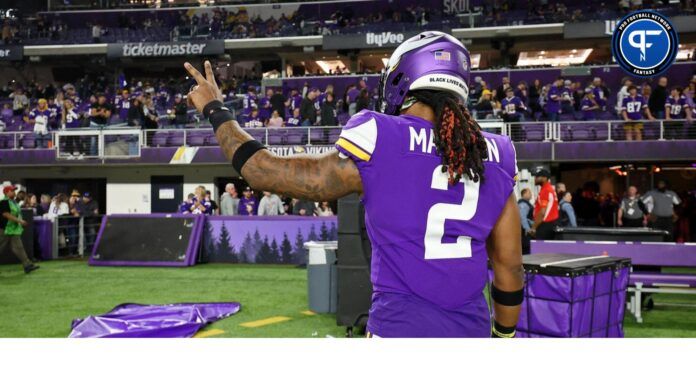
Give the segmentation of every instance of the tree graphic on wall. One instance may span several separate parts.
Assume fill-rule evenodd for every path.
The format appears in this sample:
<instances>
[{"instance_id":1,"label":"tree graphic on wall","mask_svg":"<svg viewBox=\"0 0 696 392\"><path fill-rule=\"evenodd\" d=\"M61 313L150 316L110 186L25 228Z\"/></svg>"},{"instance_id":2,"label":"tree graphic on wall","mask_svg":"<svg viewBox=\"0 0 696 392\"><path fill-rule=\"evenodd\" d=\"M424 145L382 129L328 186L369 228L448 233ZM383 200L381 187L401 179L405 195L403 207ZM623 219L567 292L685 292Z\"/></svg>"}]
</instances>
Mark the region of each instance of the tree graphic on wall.
<instances>
[{"instance_id":1,"label":"tree graphic on wall","mask_svg":"<svg viewBox=\"0 0 696 392\"><path fill-rule=\"evenodd\" d=\"M336 223L332 221L331 226L331 227L329 231L329 239L333 241L337 240L338 238Z\"/></svg>"},{"instance_id":2,"label":"tree graphic on wall","mask_svg":"<svg viewBox=\"0 0 696 392\"><path fill-rule=\"evenodd\" d=\"M213 234L212 226L210 222L206 221L203 234L204 242L202 247L201 252L200 258L202 262L208 262L216 260L215 249L215 240Z\"/></svg>"},{"instance_id":3,"label":"tree graphic on wall","mask_svg":"<svg viewBox=\"0 0 696 392\"><path fill-rule=\"evenodd\" d=\"M303 247L305 240L300 229L298 227L298 231L295 240L293 256L293 262L297 264L302 264L305 260L305 254L304 256L305 251Z\"/></svg>"},{"instance_id":4,"label":"tree graphic on wall","mask_svg":"<svg viewBox=\"0 0 696 392\"><path fill-rule=\"evenodd\" d=\"M262 244L261 236L259 232L258 227L257 226L253 235L253 246L252 244L253 253L249 255L252 257L255 255L260 251Z\"/></svg>"},{"instance_id":5,"label":"tree graphic on wall","mask_svg":"<svg viewBox=\"0 0 696 392\"><path fill-rule=\"evenodd\" d=\"M283 239L281 243L280 250L280 259L282 263L287 264L292 264L293 260L292 246L289 240L286 231L283 234Z\"/></svg>"},{"instance_id":6,"label":"tree graphic on wall","mask_svg":"<svg viewBox=\"0 0 696 392\"><path fill-rule=\"evenodd\" d=\"M320 240L323 241L329 241L329 231L327 225L326 227L326 222L322 222L322 224L320 228Z\"/></svg>"},{"instance_id":7,"label":"tree graphic on wall","mask_svg":"<svg viewBox=\"0 0 696 392\"><path fill-rule=\"evenodd\" d=\"M255 260L255 252L253 252L253 241L251 236L248 231L240 249L239 256L239 261L243 263L253 263Z\"/></svg>"},{"instance_id":8,"label":"tree graphic on wall","mask_svg":"<svg viewBox=\"0 0 696 392\"><path fill-rule=\"evenodd\" d=\"M226 227L226 226L223 222L219 237L218 245L215 253L215 257L217 261L226 262L235 262L235 263L239 261L230 240L230 234Z\"/></svg>"},{"instance_id":9,"label":"tree graphic on wall","mask_svg":"<svg viewBox=\"0 0 696 392\"><path fill-rule=\"evenodd\" d=\"M316 232L316 228L314 222L311 227L309 235L307 240L310 241L318 241L319 239L319 238Z\"/></svg>"},{"instance_id":10,"label":"tree graphic on wall","mask_svg":"<svg viewBox=\"0 0 696 392\"><path fill-rule=\"evenodd\" d=\"M273 263L277 263L281 261L281 258L278 245L276 240L274 237L273 239L270 246L270 255L269 262Z\"/></svg>"},{"instance_id":11,"label":"tree graphic on wall","mask_svg":"<svg viewBox=\"0 0 696 392\"><path fill-rule=\"evenodd\" d=\"M266 235L261 243L260 249L256 255L255 259L256 263L271 263L273 262L271 254L271 249L268 242L268 236Z\"/></svg>"}]
</instances>

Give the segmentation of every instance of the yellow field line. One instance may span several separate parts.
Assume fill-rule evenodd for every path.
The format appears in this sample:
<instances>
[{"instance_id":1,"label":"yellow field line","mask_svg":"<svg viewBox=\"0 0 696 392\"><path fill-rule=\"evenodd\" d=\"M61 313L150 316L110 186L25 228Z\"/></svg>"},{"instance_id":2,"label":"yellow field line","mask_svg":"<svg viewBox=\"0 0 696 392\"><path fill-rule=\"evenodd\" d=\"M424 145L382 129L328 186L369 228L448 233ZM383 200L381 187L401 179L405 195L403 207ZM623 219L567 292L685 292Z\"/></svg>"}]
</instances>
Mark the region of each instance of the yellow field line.
<instances>
[{"instance_id":1,"label":"yellow field line","mask_svg":"<svg viewBox=\"0 0 696 392\"><path fill-rule=\"evenodd\" d=\"M268 318L244 323L239 325L243 327L254 328L268 325L287 321L292 319L290 317L280 316L277 316Z\"/></svg>"},{"instance_id":2,"label":"yellow field line","mask_svg":"<svg viewBox=\"0 0 696 392\"><path fill-rule=\"evenodd\" d=\"M309 310L304 310L306 311L302 311L301 314L308 316L313 316L317 314Z\"/></svg>"},{"instance_id":3,"label":"yellow field line","mask_svg":"<svg viewBox=\"0 0 696 392\"><path fill-rule=\"evenodd\" d=\"M220 329L210 329L212 330L203 331L199 332L194 335L194 338L203 338L224 334L225 331Z\"/></svg>"}]
</instances>

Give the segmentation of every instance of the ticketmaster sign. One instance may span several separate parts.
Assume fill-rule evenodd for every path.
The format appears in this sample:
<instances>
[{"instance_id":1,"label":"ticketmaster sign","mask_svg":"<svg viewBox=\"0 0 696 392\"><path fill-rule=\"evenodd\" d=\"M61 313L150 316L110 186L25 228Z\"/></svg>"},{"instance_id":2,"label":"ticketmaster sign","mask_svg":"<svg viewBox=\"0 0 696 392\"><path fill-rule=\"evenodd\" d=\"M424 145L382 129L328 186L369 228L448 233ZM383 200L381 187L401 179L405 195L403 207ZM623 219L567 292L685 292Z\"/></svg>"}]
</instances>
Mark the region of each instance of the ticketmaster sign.
<instances>
[{"instance_id":1,"label":"ticketmaster sign","mask_svg":"<svg viewBox=\"0 0 696 392\"><path fill-rule=\"evenodd\" d=\"M337 35L323 36L323 49L328 50L355 49L386 48L395 48L409 38L417 34L417 32L380 32L376 33L357 34Z\"/></svg>"},{"instance_id":2,"label":"ticketmaster sign","mask_svg":"<svg viewBox=\"0 0 696 392\"><path fill-rule=\"evenodd\" d=\"M224 53L224 40L213 40L211 41L173 42L161 43L149 43L145 42L120 44L108 44L107 49L107 57L112 58L138 58L143 57L147 58L154 57L185 56L215 55Z\"/></svg>"}]
</instances>

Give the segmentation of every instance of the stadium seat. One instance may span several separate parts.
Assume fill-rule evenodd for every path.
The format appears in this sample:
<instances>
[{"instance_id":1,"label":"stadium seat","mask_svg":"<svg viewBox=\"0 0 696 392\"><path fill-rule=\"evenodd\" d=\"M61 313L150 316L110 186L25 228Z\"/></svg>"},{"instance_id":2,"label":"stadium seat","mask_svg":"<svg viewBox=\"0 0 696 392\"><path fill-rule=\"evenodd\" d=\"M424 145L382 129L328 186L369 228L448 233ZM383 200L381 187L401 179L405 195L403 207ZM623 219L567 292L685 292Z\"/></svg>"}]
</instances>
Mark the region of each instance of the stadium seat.
<instances>
[{"instance_id":1,"label":"stadium seat","mask_svg":"<svg viewBox=\"0 0 696 392\"><path fill-rule=\"evenodd\" d=\"M22 135L21 144L21 148L27 149L31 149L35 148L35 137L33 133L26 133Z\"/></svg>"},{"instance_id":2,"label":"stadium seat","mask_svg":"<svg viewBox=\"0 0 696 392\"><path fill-rule=\"evenodd\" d=\"M204 131L188 131L187 134L187 145L190 146L201 146L205 145L206 132Z\"/></svg>"},{"instance_id":3,"label":"stadium seat","mask_svg":"<svg viewBox=\"0 0 696 392\"><path fill-rule=\"evenodd\" d=\"M184 136L184 132L182 131L170 131L168 135L167 142L167 146L172 147L176 147L183 146L185 143Z\"/></svg>"},{"instance_id":4,"label":"stadium seat","mask_svg":"<svg viewBox=\"0 0 696 392\"><path fill-rule=\"evenodd\" d=\"M168 134L167 132L157 132L153 134L152 134L150 142L148 144L152 147L163 147L167 144Z\"/></svg>"}]
</instances>

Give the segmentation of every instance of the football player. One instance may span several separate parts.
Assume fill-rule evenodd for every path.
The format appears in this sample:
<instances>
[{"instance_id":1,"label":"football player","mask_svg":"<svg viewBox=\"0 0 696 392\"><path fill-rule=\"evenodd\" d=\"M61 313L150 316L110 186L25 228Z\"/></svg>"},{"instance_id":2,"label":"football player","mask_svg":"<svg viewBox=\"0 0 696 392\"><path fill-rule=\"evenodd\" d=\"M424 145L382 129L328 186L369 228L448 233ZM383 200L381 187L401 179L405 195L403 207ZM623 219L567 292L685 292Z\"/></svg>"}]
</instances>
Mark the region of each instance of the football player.
<instances>
[{"instance_id":1,"label":"football player","mask_svg":"<svg viewBox=\"0 0 696 392\"><path fill-rule=\"evenodd\" d=\"M371 276L374 292L367 328L370 334L383 337L514 337L522 298L523 276L520 239L520 219L513 191L517 171L514 148L509 138L483 132L465 108L468 92L470 65L469 53L458 39L440 32L424 32L406 41L397 48L388 62L379 85L378 112L365 110L354 115L343 129L334 151L320 156L300 155L281 157L272 154L242 129L222 103L211 65L206 60L204 77L188 62L184 66L199 84L189 95L189 102L211 120L223 152L252 187L303 199L316 200L333 200L351 193L361 193L365 211L365 219L373 250ZM489 259L495 275L491 286L494 319L492 323L483 291L487 284Z\"/></svg>"}]
</instances>

